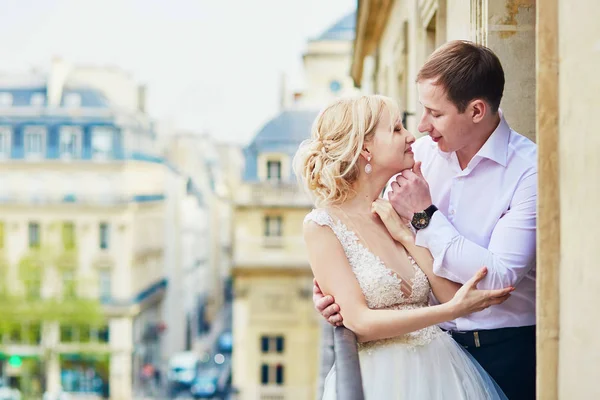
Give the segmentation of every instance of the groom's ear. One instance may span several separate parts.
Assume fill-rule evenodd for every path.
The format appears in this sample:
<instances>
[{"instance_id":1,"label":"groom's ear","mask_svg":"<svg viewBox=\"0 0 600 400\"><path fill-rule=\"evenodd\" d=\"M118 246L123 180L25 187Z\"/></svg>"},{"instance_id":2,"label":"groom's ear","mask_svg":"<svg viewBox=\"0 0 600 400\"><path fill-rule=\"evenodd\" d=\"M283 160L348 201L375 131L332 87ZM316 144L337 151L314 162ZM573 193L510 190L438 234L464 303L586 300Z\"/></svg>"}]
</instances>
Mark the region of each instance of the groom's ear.
<instances>
[{"instance_id":1,"label":"groom's ear","mask_svg":"<svg viewBox=\"0 0 600 400\"><path fill-rule=\"evenodd\" d=\"M472 119L474 123L478 123L482 121L488 111L489 105L483 100L479 99L475 99L469 103L469 105L467 108L467 112L469 112Z\"/></svg>"}]
</instances>

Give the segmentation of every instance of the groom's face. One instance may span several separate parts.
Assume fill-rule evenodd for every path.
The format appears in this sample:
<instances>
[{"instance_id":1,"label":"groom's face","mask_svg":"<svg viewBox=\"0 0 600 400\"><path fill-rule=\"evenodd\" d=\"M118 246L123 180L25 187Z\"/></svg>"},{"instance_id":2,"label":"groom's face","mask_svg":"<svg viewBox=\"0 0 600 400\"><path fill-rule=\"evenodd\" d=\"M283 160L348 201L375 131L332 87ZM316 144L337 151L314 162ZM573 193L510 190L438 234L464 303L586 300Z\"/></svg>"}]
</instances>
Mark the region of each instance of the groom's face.
<instances>
[{"instance_id":1,"label":"groom's face","mask_svg":"<svg viewBox=\"0 0 600 400\"><path fill-rule=\"evenodd\" d=\"M422 117L418 126L418 131L429 134L433 141L437 143L441 151L448 152L458 151L470 144L470 137L469 133L472 128L472 121L467 117L466 113L459 113L458 109L448 98L445 90L442 86L434 84L435 80L426 80L418 82L419 99L424 108Z\"/></svg>"}]
</instances>

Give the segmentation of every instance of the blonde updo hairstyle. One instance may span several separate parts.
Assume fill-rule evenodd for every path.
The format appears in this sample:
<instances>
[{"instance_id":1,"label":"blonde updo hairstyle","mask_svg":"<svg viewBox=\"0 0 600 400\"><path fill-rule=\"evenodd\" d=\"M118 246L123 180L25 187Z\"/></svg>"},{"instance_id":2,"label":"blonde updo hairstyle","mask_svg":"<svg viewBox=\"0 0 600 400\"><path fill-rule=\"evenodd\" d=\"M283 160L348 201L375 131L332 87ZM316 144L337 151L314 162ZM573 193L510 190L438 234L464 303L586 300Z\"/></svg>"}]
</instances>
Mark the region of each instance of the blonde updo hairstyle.
<instances>
[{"instance_id":1,"label":"blonde updo hairstyle","mask_svg":"<svg viewBox=\"0 0 600 400\"><path fill-rule=\"evenodd\" d=\"M354 194L352 187L358 178L360 173L365 173L359 169L359 159L365 144L371 141L375 133L376 127L384 112L390 112L391 131L399 116L398 107L392 99L378 95L364 96L338 99L323 110L318 116L313 124L311 138L301 144L294 158L293 164L295 173L298 178L315 198L317 206L340 204Z\"/></svg>"}]
</instances>

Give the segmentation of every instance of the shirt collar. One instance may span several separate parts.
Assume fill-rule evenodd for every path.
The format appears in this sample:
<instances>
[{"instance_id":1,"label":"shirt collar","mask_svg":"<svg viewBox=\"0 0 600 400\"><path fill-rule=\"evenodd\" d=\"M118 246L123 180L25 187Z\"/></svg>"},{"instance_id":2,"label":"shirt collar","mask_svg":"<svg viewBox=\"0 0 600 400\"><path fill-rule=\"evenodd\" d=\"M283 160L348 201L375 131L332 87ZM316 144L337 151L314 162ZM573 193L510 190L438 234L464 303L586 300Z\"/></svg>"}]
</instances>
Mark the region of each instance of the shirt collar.
<instances>
[{"instance_id":1,"label":"shirt collar","mask_svg":"<svg viewBox=\"0 0 600 400\"><path fill-rule=\"evenodd\" d=\"M477 153L474 157L487 158L505 167L507 165L508 151L508 146L511 130L503 115L502 111L499 108L498 112L500 117L500 122L492 134Z\"/></svg>"}]
</instances>

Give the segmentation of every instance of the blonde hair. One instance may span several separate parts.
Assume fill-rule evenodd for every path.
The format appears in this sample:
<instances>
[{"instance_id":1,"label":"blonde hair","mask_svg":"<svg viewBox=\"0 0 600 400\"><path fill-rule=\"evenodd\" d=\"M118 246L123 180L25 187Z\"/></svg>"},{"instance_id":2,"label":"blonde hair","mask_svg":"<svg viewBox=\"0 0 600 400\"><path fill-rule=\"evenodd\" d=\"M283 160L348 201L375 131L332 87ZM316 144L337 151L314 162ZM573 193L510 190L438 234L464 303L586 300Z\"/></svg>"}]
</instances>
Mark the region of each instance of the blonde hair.
<instances>
[{"instance_id":1,"label":"blonde hair","mask_svg":"<svg viewBox=\"0 0 600 400\"><path fill-rule=\"evenodd\" d=\"M358 162L365 143L372 140L377 125L386 109L390 113L392 130L399 116L399 108L393 100L387 97L378 95L366 95L361 97L340 98L322 110L313 124L311 138L302 142L294 158L293 165L296 176L314 197L317 206L322 206L341 203L353 195L352 185L357 179L360 173Z\"/></svg>"}]
</instances>

